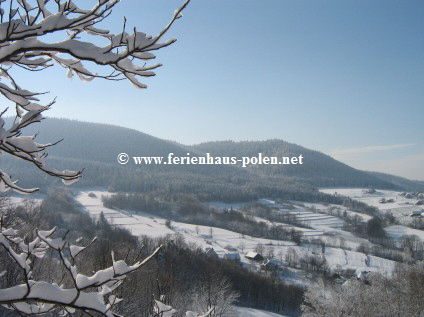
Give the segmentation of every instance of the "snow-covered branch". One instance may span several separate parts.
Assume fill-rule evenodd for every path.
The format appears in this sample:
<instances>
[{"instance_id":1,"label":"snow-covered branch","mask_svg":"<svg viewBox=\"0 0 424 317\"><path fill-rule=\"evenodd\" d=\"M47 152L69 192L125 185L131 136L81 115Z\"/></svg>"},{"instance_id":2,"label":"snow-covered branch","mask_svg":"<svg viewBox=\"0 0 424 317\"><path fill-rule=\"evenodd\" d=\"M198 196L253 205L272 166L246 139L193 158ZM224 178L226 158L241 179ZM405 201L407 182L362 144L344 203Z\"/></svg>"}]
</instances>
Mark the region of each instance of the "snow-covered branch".
<instances>
[{"instance_id":1,"label":"snow-covered branch","mask_svg":"<svg viewBox=\"0 0 424 317\"><path fill-rule=\"evenodd\" d=\"M79 254L93 243L83 246L74 245L61 238L53 238L56 228L49 231L36 230L36 236L31 242L27 242L17 235L17 231L11 228L6 228L0 225L0 244L15 264L19 267L23 274L23 279L19 284L6 288L0 289L0 304L9 309L24 314L41 314L54 311L64 315L75 312L77 310L92 313L96 312L108 317L118 316L114 311L115 306L122 300L112 293L119 287L127 275L142 267L160 251L160 246L149 256L141 261L137 261L130 265L122 260L115 260L112 252L112 266L96 272L90 277L79 272L75 260ZM41 258L45 257L48 250L54 251L58 256L58 265L63 266L68 273L72 282L72 287L37 280L33 275L33 263L32 258L36 257ZM0 278L6 272L0 272Z\"/></svg>"},{"instance_id":2,"label":"snow-covered branch","mask_svg":"<svg viewBox=\"0 0 424 317\"><path fill-rule=\"evenodd\" d=\"M75 181L80 177L81 171L67 171L69 170L60 171L45 165L46 149L55 144L40 144L35 141L35 136L22 136L22 129L34 123L39 122L43 119L42 114L45 110L49 109L50 105L43 107L34 105L26 109L30 109L20 117L16 116L14 124L8 129L4 129L5 121L0 117L0 151L8 153L16 157L27 161L34 164L38 168L47 174L61 178L65 184L69 184ZM0 170L0 191L5 191L12 189L20 193L31 193L37 190L36 188L30 189L24 189L16 185L16 181L12 181L7 174Z\"/></svg>"},{"instance_id":3,"label":"snow-covered branch","mask_svg":"<svg viewBox=\"0 0 424 317\"><path fill-rule=\"evenodd\" d=\"M126 30L126 21L120 33L115 33L96 27L100 22L109 17L112 9L120 0L81 1L81 4L94 3L91 8L84 8L70 0L0 0L0 93L16 106L16 117L12 127L6 130L0 114L0 150L35 164L40 169L50 175L59 177L66 183L71 183L80 177L82 171L60 171L47 167L44 161L46 148L54 144L37 144L34 136L21 136L22 128L41 121L43 112L49 109L54 102L40 106L38 97L41 93L31 91L21 88L11 73L11 69L15 66L31 71L41 71L56 64L66 69L69 79L75 75L81 80L88 81L98 78L109 80L129 80L136 88L147 88L140 78L154 76L154 70L162 65L158 63L146 64L156 57L152 52L173 44L177 39L162 40L164 36L176 20L180 18L190 0L185 0L182 6L175 11L169 23L155 36L148 35L135 29L128 34ZM38 189L21 189L4 172L0 171L0 191L11 189L24 193L30 193ZM105 72L99 73L91 69L94 67ZM61 35L62 39L57 40Z\"/></svg>"}]
</instances>

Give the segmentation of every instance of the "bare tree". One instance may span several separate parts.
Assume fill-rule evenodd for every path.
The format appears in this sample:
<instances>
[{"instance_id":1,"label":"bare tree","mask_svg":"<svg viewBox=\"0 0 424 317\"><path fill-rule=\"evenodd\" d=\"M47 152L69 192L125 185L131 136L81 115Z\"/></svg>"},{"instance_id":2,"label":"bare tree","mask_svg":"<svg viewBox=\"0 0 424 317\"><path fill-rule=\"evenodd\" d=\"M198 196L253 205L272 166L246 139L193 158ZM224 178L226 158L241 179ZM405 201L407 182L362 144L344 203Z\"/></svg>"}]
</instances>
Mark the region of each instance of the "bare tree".
<instances>
[{"instance_id":1,"label":"bare tree","mask_svg":"<svg viewBox=\"0 0 424 317\"><path fill-rule=\"evenodd\" d=\"M342 316L351 317L374 316L388 317L411 316L424 316L424 304L422 300L424 293L423 287L424 277L423 263L414 264L414 265L402 264L397 264L395 271L392 276L386 276L376 273L368 273L365 280L356 278L350 279L342 285L325 285L322 283L314 287L309 287L304 296L305 301L302 308L304 313L302 316L308 317L327 316Z\"/></svg>"},{"instance_id":2,"label":"bare tree","mask_svg":"<svg viewBox=\"0 0 424 317\"><path fill-rule=\"evenodd\" d=\"M233 290L230 282L226 278L215 273L203 277L203 278L192 291L193 304L195 311L202 311L212 317L229 316L236 315L233 304L239 296L238 293Z\"/></svg>"},{"instance_id":3,"label":"bare tree","mask_svg":"<svg viewBox=\"0 0 424 317\"><path fill-rule=\"evenodd\" d=\"M295 249L290 247L289 247L287 251L287 253L285 257L286 262L287 262L290 267L296 267L298 263L298 256Z\"/></svg>"},{"instance_id":4,"label":"bare tree","mask_svg":"<svg viewBox=\"0 0 424 317\"><path fill-rule=\"evenodd\" d=\"M265 248L263 244L262 243L258 243L255 248L255 252L261 255L263 255L265 250Z\"/></svg>"},{"instance_id":5,"label":"bare tree","mask_svg":"<svg viewBox=\"0 0 424 317\"><path fill-rule=\"evenodd\" d=\"M23 129L43 120L43 114L56 102L43 103L40 99L43 92L34 92L21 87L13 72L17 67L30 72L39 72L57 64L67 70L68 79L75 76L84 81L90 81L96 78L114 81L129 80L136 88L146 88L139 78L154 76L154 70L162 64L149 62L156 57L152 52L171 45L176 39L163 41L163 37L182 13L191 0L187 0L174 13L169 23L155 36L148 35L134 28L131 32L126 32L126 18L120 32L114 33L97 26L108 17L119 0L93 0L89 1L67 0L0 0L0 94L15 107L15 117L10 127L5 127L3 116L8 108L0 113L0 151L29 162L48 175L60 178L67 185L79 179L83 171L58 170L46 165L47 149L57 143L39 144L34 136L23 136ZM0 245L9 256L13 269L21 272L14 285L0 288L0 304L20 315L26 315L50 313L66 315L78 310L85 313L111 317L118 316L113 310L120 301L114 293L127 275L142 267L159 251L160 247L142 261L135 259L130 266L123 260L115 260L112 252L112 266L95 272L90 276L82 274L77 267L76 259L91 243L86 246L72 245L63 238L53 238L55 231L36 231L33 239L19 237L16 230L11 227L5 227L0 221ZM34 270L35 258L48 258L47 251L56 253L56 263L66 275L58 281L37 280ZM19 186L4 172L0 169L0 191L5 192L11 189L20 193L33 193L38 188L26 189ZM161 303L156 301L158 315L165 316ZM3 267L0 271L0 278L9 273Z\"/></svg>"},{"instance_id":6,"label":"bare tree","mask_svg":"<svg viewBox=\"0 0 424 317\"><path fill-rule=\"evenodd\" d=\"M122 300L112 294L114 290L119 287L127 275L143 266L158 253L161 247L157 248L153 253L142 261L134 260L130 266L123 260L115 260L112 252L113 266L96 272L91 276L87 276L79 272L75 259L89 246L96 240L94 240L86 246L80 246L71 244L63 238L53 238L56 228L49 231L36 230L35 238L29 241L18 236L17 231L12 228L3 227L1 220L0 227L0 244L21 272L22 280L15 285L0 290L0 304L9 309L22 314L43 314L49 312L66 315L77 310L89 313L99 313L103 316L112 317L118 315L113 312L114 307ZM65 276L60 281L50 282L37 280L33 273L34 258L44 258L49 250L56 252L59 265L63 267L66 276L70 281L70 286L65 285ZM8 272L2 271L0 277Z\"/></svg>"},{"instance_id":7,"label":"bare tree","mask_svg":"<svg viewBox=\"0 0 424 317\"><path fill-rule=\"evenodd\" d=\"M243 241L241 241L238 247L239 247L240 250L244 253L246 245L245 244Z\"/></svg>"},{"instance_id":8,"label":"bare tree","mask_svg":"<svg viewBox=\"0 0 424 317\"><path fill-rule=\"evenodd\" d=\"M5 128L5 121L1 118L7 109L0 114L0 151L27 161L49 175L61 178L66 185L79 179L82 171L57 170L46 165L45 161L47 148L57 143L40 144L35 141L35 136L23 136L21 132L24 128L42 120L44 111L48 110L55 102L54 100L47 104L40 104L39 96L44 92L33 92L21 87L11 71L17 67L33 72L41 71L56 64L66 69L69 77L75 76L84 81L90 81L96 78L116 81L121 80L128 80L138 88L147 88L138 78L154 76L154 70L162 65L158 63L146 64L156 56L151 52L168 46L177 40L162 41L163 37L177 19L181 17L181 13L191 0L186 0L182 6L176 10L171 20L158 35L153 36L137 31L135 27L131 33L126 33L126 19L120 33L113 33L96 26L109 16L113 7L118 4L119 0L80 1L83 5L87 3L95 3L90 10L77 5L75 0L0 0L0 93L15 106L16 112L15 119L11 127ZM21 193L33 193L37 188L27 189L21 188L4 172L0 170L0 191L14 190ZM98 73L89 69L102 69L105 73ZM108 43L103 46L99 45L102 41ZM63 39L56 40L59 36Z\"/></svg>"}]
</instances>

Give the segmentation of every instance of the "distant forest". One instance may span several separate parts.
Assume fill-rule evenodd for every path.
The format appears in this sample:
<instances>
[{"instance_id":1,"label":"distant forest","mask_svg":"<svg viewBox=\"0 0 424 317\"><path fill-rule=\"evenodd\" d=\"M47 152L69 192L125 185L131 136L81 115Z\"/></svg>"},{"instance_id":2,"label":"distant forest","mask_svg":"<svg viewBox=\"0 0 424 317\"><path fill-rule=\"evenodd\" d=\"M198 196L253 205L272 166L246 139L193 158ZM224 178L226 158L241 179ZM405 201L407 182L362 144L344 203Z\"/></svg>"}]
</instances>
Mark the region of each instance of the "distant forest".
<instances>
[{"instance_id":1,"label":"distant forest","mask_svg":"<svg viewBox=\"0 0 424 317\"><path fill-rule=\"evenodd\" d=\"M200 200L233 202L251 200L264 197L310 201L322 201L333 202L331 198L318 192L317 187L370 187L414 191L424 190L424 183L384 174L359 171L335 160L325 154L279 140L271 140L259 142L238 142L226 141L205 143L190 147L164 140L130 129L102 124L97 124L64 119L47 118L43 123L25 132L29 135L38 133L39 142L45 143L58 141L59 137L65 139L57 145L49 149L48 163L59 169L84 169L83 178L72 187L101 187L114 192L159 192L165 194L190 193ZM244 168L234 165L135 165L132 161L126 165L117 164L117 155L124 152L132 156L167 156L169 152L177 156L184 156L188 153L199 156L209 153L213 156L257 156L259 152L266 156L297 156L302 154L304 158L304 165L254 165ZM3 154L1 160L3 170L7 172L24 187L39 187L44 190L53 185L59 185L59 180L45 175L27 163Z\"/></svg>"}]
</instances>

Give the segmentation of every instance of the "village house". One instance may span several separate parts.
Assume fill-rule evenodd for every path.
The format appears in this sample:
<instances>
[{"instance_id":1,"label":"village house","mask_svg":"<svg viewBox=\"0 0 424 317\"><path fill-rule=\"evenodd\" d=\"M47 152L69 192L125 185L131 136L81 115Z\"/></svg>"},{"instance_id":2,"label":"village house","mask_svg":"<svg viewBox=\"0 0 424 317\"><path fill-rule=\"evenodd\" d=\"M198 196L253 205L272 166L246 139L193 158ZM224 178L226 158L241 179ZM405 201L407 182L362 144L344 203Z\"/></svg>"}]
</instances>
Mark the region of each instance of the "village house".
<instances>
[{"instance_id":1,"label":"village house","mask_svg":"<svg viewBox=\"0 0 424 317\"><path fill-rule=\"evenodd\" d=\"M218 258L218 254L215 252L213 248L208 247L208 248L205 249L205 253L208 257L217 258Z\"/></svg>"},{"instance_id":2,"label":"village house","mask_svg":"<svg viewBox=\"0 0 424 317\"><path fill-rule=\"evenodd\" d=\"M248 252L245 256L245 258L250 259L248 260L259 261L263 261L264 258L258 253L254 252Z\"/></svg>"}]
</instances>

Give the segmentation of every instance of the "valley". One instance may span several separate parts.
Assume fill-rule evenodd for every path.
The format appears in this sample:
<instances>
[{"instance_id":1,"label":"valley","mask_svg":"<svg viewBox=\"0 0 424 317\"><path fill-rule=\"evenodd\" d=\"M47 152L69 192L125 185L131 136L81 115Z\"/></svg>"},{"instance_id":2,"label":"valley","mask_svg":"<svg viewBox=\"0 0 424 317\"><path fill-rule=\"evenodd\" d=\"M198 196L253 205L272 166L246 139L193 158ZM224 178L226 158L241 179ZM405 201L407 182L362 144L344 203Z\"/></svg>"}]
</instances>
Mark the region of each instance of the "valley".
<instances>
[{"instance_id":1,"label":"valley","mask_svg":"<svg viewBox=\"0 0 424 317\"><path fill-rule=\"evenodd\" d=\"M322 306L325 312L342 310L351 293L359 294L364 291L383 290L395 295L400 282L404 280L399 271L412 279L424 256L424 222L421 202L424 183L390 175L356 170L322 153L280 140L234 142L230 141L211 142L188 146L156 138L138 131L113 126L60 119L49 119L39 135L53 135L56 130L62 131L68 145L53 147L49 157L51 164L77 170L85 167L83 178L65 189L58 179L40 176L40 171L25 168L24 162L4 157L2 165L26 186L41 187L41 192L31 196L32 203L14 195L8 203L9 208L17 210L23 224L57 226L62 236L72 231L87 240L99 236L101 241L99 255L85 256L97 270L108 264L107 255L113 250L122 258L137 251L135 247L146 244L151 252L154 246L163 245L165 250L148 274L142 273L125 288L126 295L139 305L149 305L151 295L134 298L130 284L147 280L148 288L137 288L139 292L161 293L155 290L158 279L166 288L165 293L171 297L167 302L184 311L190 309L205 310L196 306L196 292L209 283L229 282L230 300L221 305L234 304L237 316L306 316L309 308L317 309ZM157 165L133 164L121 165L115 160L118 153L164 158L170 153L182 158L187 152L199 157L255 157L260 154L269 157L302 157L303 165L249 165L245 166L176 164ZM329 292L333 298L340 296L340 303L329 309L326 297ZM376 281L372 288L364 290L361 285L370 285L370 280ZM182 293L186 295L182 301L177 297ZM98 150L98 144L109 145ZM25 215L35 213L33 219ZM151 308L143 310L147 315Z\"/></svg>"},{"instance_id":2,"label":"valley","mask_svg":"<svg viewBox=\"0 0 424 317\"><path fill-rule=\"evenodd\" d=\"M182 237L187 243L197 245L205 251L211 247L220 258L230 258L235 256L242 266L257 271L261 270L262 261L257 262L248 259L244 256L249 252L256 252L261 254L265 259L277 261L280 279L301 285L310 284L317 277L317 273L324 270L330 274L348 272L352 275L356 275L364 271L378 272L385 275L390 275L395 267L395 261L356 251L361 244L374 245L366 239L356 236L350 232L344 230L343 209L336 205L320 204L311 204L292 201L283 205L271 200L261 199L249 205L263 205L295 217L298 222L310 228L270 221L259 217L254 218L258 222L267 222L271 225L282 225L288 229L301 233L301 243L296 243L289 240L261 238L247 235L213 226L206 226L175 221L147 212L138 212L131 210L110 209L103 206L101 197L113 195L103 191L83 191L78 194L76 199L90 215L94 219L98 219L102 213L111 225L124 228L136 236L146 235L150 237L175 236ZM360 216L363 222L369 220L371 216L347 210L348 214ZM232 204L214 203L215 208L233 208ZM311 269L310 264L306 261L313 258L322 262ZM234 210L242 210L248 203L234 204ZM396 227L392 226L387 229L389 233L394 231Z\"/></svg>"}]
</instances>

